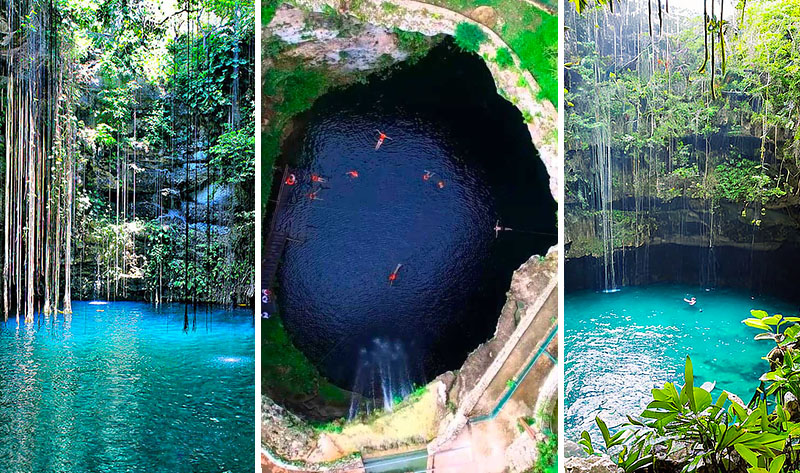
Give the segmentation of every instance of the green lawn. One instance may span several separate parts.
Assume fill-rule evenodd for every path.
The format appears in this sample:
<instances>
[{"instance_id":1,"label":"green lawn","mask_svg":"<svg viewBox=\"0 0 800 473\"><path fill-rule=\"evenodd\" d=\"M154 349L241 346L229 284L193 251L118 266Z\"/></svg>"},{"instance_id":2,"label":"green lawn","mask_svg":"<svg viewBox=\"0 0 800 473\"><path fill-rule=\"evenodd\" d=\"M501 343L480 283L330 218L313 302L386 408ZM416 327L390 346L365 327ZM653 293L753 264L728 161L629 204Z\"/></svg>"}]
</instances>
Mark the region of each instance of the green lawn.
<instances>
[{"instance_id":1,"label":"green lawn","mask_svg":"<svg viewBox=\"0 0 800 473\"><path fill-rule=\"evenodd\" d=\"M514 51L520 57L523 67L531 73L541 88L541 98L545 98L555 105L558 96L557 57L558 27L558 18L529 4L522 0L425 0L426 2L451 9L466 15L471 10L479 6L489 6L495 9L498 15L498 23L492 28ZM545 1L546 5L554 2Z\"/></svg>"}]
</instances>

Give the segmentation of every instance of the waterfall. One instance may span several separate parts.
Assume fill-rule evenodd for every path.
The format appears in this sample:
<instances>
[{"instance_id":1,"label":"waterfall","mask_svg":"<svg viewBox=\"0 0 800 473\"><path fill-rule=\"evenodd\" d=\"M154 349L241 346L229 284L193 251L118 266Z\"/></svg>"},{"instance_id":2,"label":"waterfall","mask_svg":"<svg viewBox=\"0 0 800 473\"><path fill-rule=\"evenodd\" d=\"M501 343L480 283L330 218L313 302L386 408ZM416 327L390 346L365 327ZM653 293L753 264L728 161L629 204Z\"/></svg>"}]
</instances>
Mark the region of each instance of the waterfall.
<instances>
[{"instance_id":1,"label":"waterfall","mask_svg":"<svg viewBox=\"0 0 800 473\"><path fill-rule=\"evenodd\" d=\"M368 415L376 406L381 407L387 412L391 412L395 403L409 395L413 390L413 385L410 374L409 356L402 341L375 338L369 345L360 349L349 414L349 420L356 418L361 411Z\"/></svg>"}]
</instances>

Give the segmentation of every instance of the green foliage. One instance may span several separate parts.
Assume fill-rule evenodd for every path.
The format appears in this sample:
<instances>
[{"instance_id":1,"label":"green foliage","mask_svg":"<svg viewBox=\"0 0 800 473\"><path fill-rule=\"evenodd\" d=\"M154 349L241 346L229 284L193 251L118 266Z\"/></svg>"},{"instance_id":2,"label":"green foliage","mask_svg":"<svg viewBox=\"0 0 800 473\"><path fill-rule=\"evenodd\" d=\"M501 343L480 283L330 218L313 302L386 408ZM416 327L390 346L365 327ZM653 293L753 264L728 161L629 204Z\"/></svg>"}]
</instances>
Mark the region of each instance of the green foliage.
<instances>
[{"instance_id":1,"label":"green foliage","mask_svg":"<svg viewBox=\"0 0 800 473\"><path fill-rule=\"evenodd\" d=\"M526 4L518 7L522 9L522 20L520 25L513 23L507 23L503 28L503 36L508 38L507 42L520 58L522 67L530 71L540 88L540 97L546 99L555 105L558 100L558 46L555 38L558 38L558 17L546 13L530 5ZM535 28L530 27L537 24Z\"/></svg>"},{"instance_id":2,"label":"green foliage","mask_svg":"<svg viewBox=\"0 0 800 473\"><path fill-rule=\"evenodd\" d=\"M395 28L393 31L397 37L399 49L409 54L408 62L413 63L417 61L426 55L430 49L431 43L430 39L418 32L409 32Z\"/></svg>"},{"instance_id":3,"label":"green foliage","mask_svg":"<svg viewBox=\"0 0 800 473\"><path fill-rule=\"evenodd\" d=\"M268 25L274 17L276 11L279 4L279 0L263 0L261 8L262 25Z\"/></svg>"},{"instance_id":4,"label":"green foliage","mask_svg":"<svg viewBox=\"0 0 800 473\"><path fill-rule=\"evenodd\" d=\"M540 441L537 445L538 455L534 471L544 473L556 473L558 470L558 436L550 430L546 431L545 430L546 440Z\"/></svg>"},{"instance_id":5,"label":"green foliage","mask_svg":"<svg viewBox=\"0 0 800 473\"><path fill-rule=\"evenodd\" d=\"M795 472L800 462L791 441L800 431L800 424L785 404L800 396L800 353L797 348L800 317L775 315L759 310L752 310L750 317L741 322L760 331L754 338L774 342L773 350L763 359L769 361L770 369L760 377L761 386L756 397L746 406L723 390L715 402L710 393L714 386L710 382L700 387L695 386L691 360L687 356L684 376L685 384L680 390L672 383L666 383L664 388L652 390L653 399L638 420L631 417L613 433L599 417L595 420L602 434L603 448L627 473L653 465L658 459L677 453L686 460L681 471L690 472L702 467L721 472L738 471L740 459L747 463L749 473ZM591 435L584 431L579 442L589 454L597 454ZM785 397L790 392L794 397Z\"/></svg>"},{"instance_id":6,"label":"green foliage","mask_svg":"<svg viewBox=\"0 0 800 473\"><path fill-rule=\"evenodd\" d=\"M246 127L236 130L226 125L227 132L219 137L216 144L210 148L211 159L210 164L220 172L219 180L235 184L253 180L255 175L255 140L253 123L251 120Z\"/></svg>"},{"instance_id":7,"label":"green foliage","mask_svg":"<svg viewBox=\"0 0 800 473\"><path fill-rule=\"evenodd\" d=\"M487 37L480 27L472 23L462 22L456 26L455 33L455 41L458 46L465 51L470 52L477 53L482 43L487 40Z\"/></svg>"},{"instance_id":8,"label":"green foliage","mask_svg":"<svg viewBox=\"0 0 800 473\"><path fill-rule=\"evenodd\" d=\"M777 187L774 180L764 172L760 164L748 161L738 161L732 164L724 163L717 166L715 170L715 175L717 182L716 195L720 198L735 202L747 204L759 201L764 203L772 201L785 195L785 191Z\"/></svg>"},{"instance_id":9,"label":"green foliage","mask_svg":"<svg viewBox=\"0 0 800 473\"><path fill-rule=\"evenodd\" d=\"M327 90L329 83L327 75L319 69L300 66L292 70L270 69L266 71L264 88L263 92L266 96L277 97L282 97L282 101L275 106L276 110L287 115L294 115L309 109L315 100Z\"/></svg>"},{"instance_id":10,"label":"green foliage","mask_svg":"<svg viewBox=\"0 0 800 473\"><path fill-rule=\"evenodd\" d=\"M683 467L682 472L695 471L701 464L719 472L734 471L740 453L747 459L752 454L764 460L756 462L765 465L772 461L779 461L789 434L781 429L770 428L766 402L762 399L751 413L746 407L734 401L726 408L728 394L725 390L715 401L710 394L711 385L695 386L691 360L687 356L684 377L685 384L680 390L672 383L666 383L663 388L652 390L652 399L638 421L630 417L614 434L598 416L596 422L602 434L603 448L626 473L632 472L652 465L656 460L656 453L666 456L683 449L692 453ZM589 434L584 431L579 442L589 454L596 454L595 447Z\"/></svg>"},{"instance_id":11,"label":"green foliage","mask_svg":"<svg viewBox=\"0 0 800 473\"><path fill-rule=\"evenodd\" d=\"M495 61L502 69L513 67L515 64L513 57L511 53L508 49L503 47L498 49L496 54Z\"/></svg>"},{"instance_id":12,"label":"green foliage","mask_svg":"<svg viewBox=\"0 0 800 473\"><path fill-rule=\"evenodd\" d=\"M319 432L332 433L342 433L345 420L343 419L336 419L336 420L324 423L311 423L313 429Z\"/></svg>"}]
</instances>

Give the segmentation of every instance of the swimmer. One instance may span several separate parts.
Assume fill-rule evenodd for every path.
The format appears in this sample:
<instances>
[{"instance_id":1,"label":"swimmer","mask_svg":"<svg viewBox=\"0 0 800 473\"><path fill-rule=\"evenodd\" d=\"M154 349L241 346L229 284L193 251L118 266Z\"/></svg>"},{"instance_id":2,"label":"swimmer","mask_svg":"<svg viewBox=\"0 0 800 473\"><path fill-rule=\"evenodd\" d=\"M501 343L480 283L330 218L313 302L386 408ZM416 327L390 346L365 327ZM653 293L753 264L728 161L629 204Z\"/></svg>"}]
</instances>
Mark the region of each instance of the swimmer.
<instances>
[{"instance_id":1,"label":"swimmer","mask_svg":"<svg viewBox=\"0 0 800 473\"><path fill-rule=\"evenodd\" d=\"M326 180L322 177L316 174L312 174L311 177L311 181L315 183L319 183L326 182Z\"/></svg>"},{"instance_id":2,"label":"swimmer","mask_svg":"<svg viewBox=\"0 0 800 473\"><path fill-rule=\"evenodd\" d=\"M384 140L389 139L393 139L389 137L384 133L379 130L375 130L379 133L379 138L375 147L376 152L381 146L384 142Z\"/></svg>"},{"instance_id":3,"label":"swimmer","mask_svg":"<svg viewBox=\"0 0 800 473\"><path fill-rule=\"evenodd\" d=\"M691 299L684 298L683 300L691 306L694 306L696 303L697 302L695 297L691 297Z\"/></svg>"},{"instance_id":4,"label":"swimmer","mask_svg":"<svg viewBox=\"0 0 800 473\"><path fill-rule=\"evenodd\" d=\"M401 270L402 264L398 264L393 272L388 277L390 285L392 285L395 280L396 282L398 275L400 268Z\"/></svg>"},{"instance_id":5,"label":"swimmer","mask_svg":"<svg viewBox=\"0 0 800 473\"><path fill-rule=\"evenodd\" d=\"M438 181L437 186L441 189L442 189L446 186L445 185L444 181L440 181L442 180Z\"/></svg>"},{"instance_id":6,"label":"swimmer","mask_svg":"<svg viewBox=\"0 0 800 473\"><path fill-rule=\"evenodd\" d=\"M296 184L296 176L293 174L288 174L290 175L286 178L285 183L287 185L292 186Z\"/></svg>"},{"instance_id":7,"label":"swimmer","mask_svg":"<svg viewBox=\"0 0 800 473\"><path fill-rule=\"evenodd\" d=\"M322 200L317 197L319 190L313 192L308 194L309 199L313 201L314 200Z\"/></svg>"},{"instance_id":8,"label":"swimmer","mask_svg":"<svg viewBox=\"0 0 800 473\"><path fill-rule=\"evenodd\" d=\"M496 238L498 238L500 230L501 231L510 231L513 229L509 228L503 227L499 225L499 220L497 220L496 224L494 229L496 234Z\"/></svg>"},{"instance_id":9,"label":"swimmer","mask_svg":"<svg viewBox=\"0 0 800 473\"><path fill-rule=\"evenodd\" d=\"M353 170L346 172L346 175L350 176L352 178L358 178L359 176L359 175L358 171L354 170Z\"/></svg>"},{"instance_id":10,"label":"swimmer","mask_svg":"<svg viewBox=\"0 0 800 473\"><path fill-rule=\"evenodd\" d=\"M423 175L423 180L427 181L436 174L426 170L425 169L425 173Z\"/></svg>"}]
</instances>

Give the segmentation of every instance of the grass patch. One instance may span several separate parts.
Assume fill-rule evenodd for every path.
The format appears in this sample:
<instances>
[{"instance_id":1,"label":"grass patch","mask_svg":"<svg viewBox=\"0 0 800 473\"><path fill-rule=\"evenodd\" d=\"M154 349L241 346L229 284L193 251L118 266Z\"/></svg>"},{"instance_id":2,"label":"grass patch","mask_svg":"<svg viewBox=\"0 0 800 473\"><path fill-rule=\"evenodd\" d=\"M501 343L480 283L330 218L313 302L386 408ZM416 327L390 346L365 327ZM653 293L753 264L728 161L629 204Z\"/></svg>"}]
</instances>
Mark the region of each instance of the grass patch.
<instances>
[{"instance_id":1,"label":"grass patch","mask_svg":"<svg viewBox=\"0 0 800 473\"><path fill-rule=\"evenodd\" d=\"M490 6L496 10L498 17L498 24L503 27L494 26L494 30L511 48L521 60L521 66L532 74L541 88L540 98L548 100L556 106L558 93L557 56L558 18L521 0L428 0L433 4L467 15L475 8L481 6ZM553 6L558 2L546 0L546 4Z\"/></svg>"},{"instance_id":2,"label":"grass patch","mask_svg":"<svg viewBox=\"0 0 800 473\"><path fill-rule=\"evenodd\" d=\"M262 357L262 384L267 392L276 397L299 398L318 395L327 403L340 405L346 403L349 399L346 392L327 381L305 355L296 348L289 338L282 321L278 313L273 313L269 319L262 319L262 335L261 339Z\"/></svg>"},{"instance_id":3,"label":"grass patch","mask_svg":"<svg viewBox=\"0 0 800 473\"><path fill-rule=\"evenodd\" d=\"M281 319L277 314L273 314L270 318L262 321L262 335L261 339L262 355L262 382L269 391L276 392L284 396L301 397L312 395L317 392L318 381L320 376L317 370L303 354L295 348L288 336Z\"/></svg>"},{"instance_id":4,"label":"grass patch","mask_svg":"<svg viewBox=\"0 0 800 473\"><path fill-rule=\"evenodd\" d=\"M525 27L509 22L503 29L503 36L520 58L522 67L530 71L541 88L540 97L548 100L555 105L557 100L558 92L557 63L557 42L552 39L558 37L558 20L556 16L550 15L535 8L528 6L523 15L523 22L529 24L539 24L536 28Z\"/></svg>"}]
</instances>

